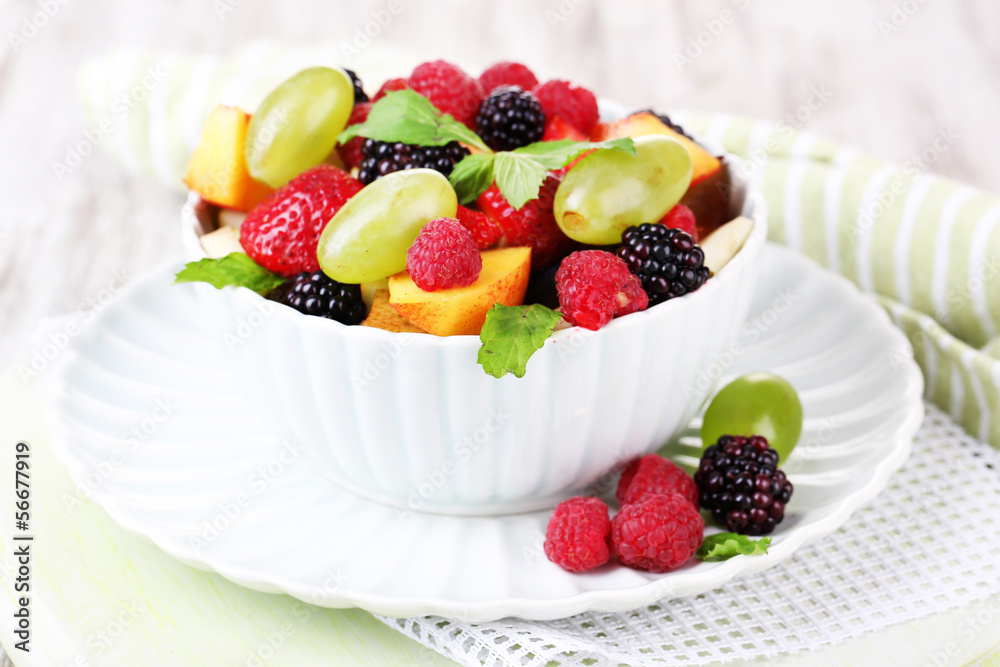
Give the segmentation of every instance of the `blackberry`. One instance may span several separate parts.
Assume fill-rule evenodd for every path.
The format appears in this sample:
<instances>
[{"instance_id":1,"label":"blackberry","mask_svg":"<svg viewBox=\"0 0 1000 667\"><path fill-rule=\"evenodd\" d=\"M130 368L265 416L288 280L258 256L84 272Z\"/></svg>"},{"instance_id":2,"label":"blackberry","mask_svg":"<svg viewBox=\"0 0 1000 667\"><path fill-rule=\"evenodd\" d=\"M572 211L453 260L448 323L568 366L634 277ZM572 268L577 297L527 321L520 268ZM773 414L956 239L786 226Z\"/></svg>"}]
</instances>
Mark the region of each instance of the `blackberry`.
<instances>
[{"instance_id":1,"label":"blackberry","mask_svg":"<svg viewBox=\"0 0 1000 667\"><path fill-rule=\"evenodd\" d=\"M421 146L402 143L388 143L366 138L361 148L363 159L359 168L358 179L366 185L380 177L401 170L419 168L433 169L448 177L455 165L470 153L455 140L443 146Z\"/></svg>"},{"instance_id":2,"label":"blackberry","mask_svg":"<svg viewBox=\"0 0 1000 667\"><path fill-rule=\"evenodd\" d=\"M346 72L352 80L354 88L354 103L355 105L359 103L368 102L369 98L363 89L363 83L353 70L344 68L344 72Z\"/></svg>"},{"instance_id":3,"label":"blackberry","mask_svg":"<svg viewBox=\"0 0 1000 667\"><path fill-rule=\"evenodd\" d=\"M656 117L668 127L679 134L693 141L697 141L693 137L686 132L680 125L673 122L668 115L659 113L652 109L642 109L633 113L649 112Z\"/></svg>"},{"instance_id":4,"label":"blackberry","mask_svg":"<svg viewBox=\"0 0 1000 667\"><path fill-rule=\"evenodd\" d=\"M699 489L699 502L704 509L711 510L713 520L730 531L748 535L763 535L771 533L784 518L785 508L793 492L793 486L778 467L779 453L770 447L766 438L758 435L747 437L725 435L705 450L694 479Z\"/></svg>"},{"instance_id":5,"label":"blackberry","mask_svg":"<svg viewBox=\"0 0 1000 667\"><path fill-rule=\"evenodd\" d=\"M622 236L622 244L616 251L617 256L624 260L632 272L639 277L649 297L649 306L695 291L701 287L710 276L709 268L703 266L704 253L691 236L685 232L657 223L645 223L625 230Z\"/></svg>"},{"instance_id":6,"label":"blackberry","mask_svg":"<svg viewBox=\"0 0 1000 667\"><path fill-rule=\"evenodd\" d=\"M545 116L540 102L536 96L517 86L502 86L497 88L481 103L475 122L477 133L488 146L498 151L507 151L539 141L543 136L545 128Z\"/></svg>"},{"instance_id":7,"label":"blackberry","mask_svg":"<svg viewBox=\"0 0 1000 667\"><path fill-rule=\"evenodd\" d=\"M366 308L359 285L340 283L329 278L322 271L310 272L305 271L268 293L267 298L289 306L304 314L332 319L347 325L360 324L366 317Z\"/></svg>"}]
</instances>

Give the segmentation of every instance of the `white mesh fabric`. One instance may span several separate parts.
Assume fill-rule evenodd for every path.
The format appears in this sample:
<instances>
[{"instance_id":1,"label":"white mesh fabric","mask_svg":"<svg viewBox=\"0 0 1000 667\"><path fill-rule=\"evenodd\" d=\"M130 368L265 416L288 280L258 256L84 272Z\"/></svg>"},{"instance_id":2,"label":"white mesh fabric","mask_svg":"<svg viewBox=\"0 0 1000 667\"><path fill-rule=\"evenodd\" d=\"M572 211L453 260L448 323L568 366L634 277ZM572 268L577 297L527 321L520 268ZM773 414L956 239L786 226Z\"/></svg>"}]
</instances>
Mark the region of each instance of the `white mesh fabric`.
<instances>
[{"instance_id":1,"label":"white mesh fabric","mask_svg":"<svg viewBox=\"0 0 1000 667\"><path fill-rule=\"evenodd\" d=\"M1000 453L967 435L944 413L928 403L926 420L915 440L912 456L881 494L832 535L799 551L793 558L765 572L739 579L703 595L668 601L623 613L587 613L547 623L509 619L486 623L463 623L436 617L381 620L427 646L465 665L651 665L695 665L775 656L840 642L866 632L951 609L1000 593Z\"/></svg>"}]
</instances>

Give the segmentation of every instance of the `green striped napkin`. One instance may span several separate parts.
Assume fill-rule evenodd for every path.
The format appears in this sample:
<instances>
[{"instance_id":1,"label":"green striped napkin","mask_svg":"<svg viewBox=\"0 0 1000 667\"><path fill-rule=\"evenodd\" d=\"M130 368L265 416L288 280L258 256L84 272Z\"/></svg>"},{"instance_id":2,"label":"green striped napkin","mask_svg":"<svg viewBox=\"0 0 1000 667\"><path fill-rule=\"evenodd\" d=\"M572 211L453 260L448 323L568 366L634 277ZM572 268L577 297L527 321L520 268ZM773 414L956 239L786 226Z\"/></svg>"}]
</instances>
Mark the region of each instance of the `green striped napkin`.
<instances>
[{"instance_id":1,"label":"green striped napkin","mask_svg":"<svg viewBox=\"0 0 1000 667\"><path fill-rule=\"evenodd\" d=\"M906 165L892 164L793 127L787 121L763 122L722 114L679 112L673 117L690 130L744 158L748 178L768 198L770 216L770 239L801 251L876 296L898 326L907 333L926 380L926 397L947 411L972 434L1000 449L1000 198L928 173L934 161L956 141L946 130ZM85 143L99 144L129 170L152 176L179 189L188 157L197 143L202 121L220 101L252 111L267 92L283 79L309 65L342 65L356 70L371 85L409 71L416 63L413 55L375 44L359 49L336 44L313 48L297 48L258 42L228 57L159 54L121 50L82 64L78 83L88 126Z\"/></svg>"},{"instance_id":2,"label":"green striped napkin","mask_svg":"<svg viewBox=\"0 0 1000 667\"><path fill-rule=\"evenodd\" d=\"M769 201L770 240L791 246L853 281L864 291L876 294L897 325L907 333L926 379L926 397L950 413L970 433L1000 449L1000 210L1000 198L924 171L956 140L948 131L942 131L933 143L906 165L892 164L806 132L796 131L786 123L760 122L723 114L684 113L676 116L687 128L745 158L749 177Z\"/></svg>"}]
</instances>

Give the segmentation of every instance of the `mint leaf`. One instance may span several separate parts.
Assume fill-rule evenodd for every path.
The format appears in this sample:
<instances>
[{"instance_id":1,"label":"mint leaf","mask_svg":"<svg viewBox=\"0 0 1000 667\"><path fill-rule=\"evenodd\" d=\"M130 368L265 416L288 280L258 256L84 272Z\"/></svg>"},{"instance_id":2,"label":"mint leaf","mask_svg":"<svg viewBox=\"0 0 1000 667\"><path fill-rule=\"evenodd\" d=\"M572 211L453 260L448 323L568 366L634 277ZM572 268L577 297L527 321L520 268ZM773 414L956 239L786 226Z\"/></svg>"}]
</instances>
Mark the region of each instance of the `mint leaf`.
<instances>
[{"instance_id":1,"label":"mint leaf","mask_svg":"<svg viewBox=\"0 0 1000 667\"><path fill-rule=\"evenodd\" d=\"M482 344L477 359L487 373L498 379L511 372L518 378L525 376L527 362L534 352L541 348L561 319L561 314L541 304L514 306L506 306L497 303L488 312L480 337Z\"/></svg>"},{"instance_id":2,"label":"mint leaf","mask_svg":"<svg viewBox=\"0 0 1000 667\"><path fill-rule=\"evenodd\" d=\"M193 282L207 282L218 289L229 285L246 287L259 294L263 295L283 283L285 279L254 262L248 255L240 252L233 252L219 259L205 259L189 263L176 275L174 284Z\"/></svg>"},{"instance_id":3,"label":"mint leaf","mask_svg":"<svg viewBox=\"0 0 1000 667\"><path fill-rule=\"evenodd\" d=\"M538 197L541 186L545 180L548 170L543 164L532 157L515 152L503 152L496 154L494 170L495 178L498 188L508 202L517 210L529 201Z\"/></svg>"},{"instance_id":4,"label":"mint leaf","mask_svg":"<svg viewBox=\"0 0 1000 667\"><path fill-rule=\"evenodd\" d=\"M570 140L548 141L537 142L514 150L516 154L529 156L540 163L547 169L557 169L566 165L581 153L593 150L617 150L632 155L637 154L632 138L620 138L601 142L578 142Z\"/></svg>"},{"instance_id":5,"label":"mint leaf","mask_svg":"<svg viewBox=\"0 0 1000 667\"><path fill-rule=\"evenodd\" d=\"M338 143L344 143L356 136L361 136L385 142L400 142L428 146L441 146L453 141L459 141L478 148L488 153L492 152L474 132L448 114L442 114L426 97L408 89L389 93L373 105L365 122L348 127L338 137Z\"/></svg>"},{"instance_id":6,"label":"mint leaf","mask_svg":"<svg viewBox=\"0 0 1000 667\"><path fill-rule=\"evenodd\" d=\"M494 179L494 170L495 154L480 153L467 156L457 163L451 173L449 179L455 191L460 203L465 204L472 202L483 192L490 187Z\"/></svg>"},{"instance_id":7,"label":"mint leaf","mask_svg":"<svg viewBox=\"0 0 1000 667\"><path fill-rule=\"evenodd\" d=\"M771 541L771 537L764 537L758 540L754 540L744 535L728 532L706 536L696 554L698 558L704 561L723 561L738 555L751 555L766 554Z\"/></svg>"},{"instance_id":8,"label":"mint leaf","mask_svg":"<svg viewBox=\"0 0 1000 667\"><path fill-rule=\"evenodd\" d=\"M489 156L476 155L468 156L458 163L449 178L463 204L473 200L491 185L491 178L495 178L498 189L512 206L519 208L532 199L536 198L549 170L557 169L566 165L583 152L595 150L618 150L632 155L636 152L633 140L628 137L601 142L579 142L567 140L537 142L508 152L498 152Z\"/></svg>"}]
</instances>

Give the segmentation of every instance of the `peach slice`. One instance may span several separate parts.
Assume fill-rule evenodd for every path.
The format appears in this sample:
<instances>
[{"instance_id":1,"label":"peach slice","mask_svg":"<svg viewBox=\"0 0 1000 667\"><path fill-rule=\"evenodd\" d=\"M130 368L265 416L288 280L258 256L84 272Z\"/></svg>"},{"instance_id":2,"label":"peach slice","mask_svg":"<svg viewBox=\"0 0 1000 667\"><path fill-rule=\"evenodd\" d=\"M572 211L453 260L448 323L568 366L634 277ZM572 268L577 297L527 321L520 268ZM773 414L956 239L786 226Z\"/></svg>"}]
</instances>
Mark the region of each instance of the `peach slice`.
<instances>
[{"instance_id":1,"label":"peach slice","mask_svg":"<svg viewBox=\"0 0 1000 667\"><path fill-rule=\"evenodd\" d=\"M217 205L248 212L273 191L270 187L253 179L248 171L244 153L244 146L251 116L239 108L220 105L210 115L204 124L200 142L190 158L184 182L204 199Z\"/></svg>"},{"instance_id":2,"label":"peach slice","mask_svg":"<svg viewBox=\"0 0 1000 667\"><path fill-rule=\"evenodd\" d=\"M376 289L372 302L371 308L367 317L360 325L364 326L378 328L393 332L426 333L424 330L411 323L397 312L390 304L389 290L385 288Z\"/></svg>"},{"instance_id":3,"label":"peach slice","mask_svg":"<svg viewBox=\"0 0 1000 667\"><path fill-rule=\"evenodd\" d=\"M531 250L527 247L511 247L481 252L483 264L481 273L476 281L468 286L428 292L421 290L404 271L389 278L389 303L402 316L425 331L439 336L462 335L479 335L488 311L497 303L510 306L520 305L523 301L530 273Z\"/></svg>"},{"instance_id":4,"label":"peach slice","mask_svg":"<svg viewBox=\"0 0 1000 667\"><path fill-rule=\"evenodd\" d=\"M644 111L635 113L616 122L598 124L591 138L594 142L625 137L636 137L648 135L667 135L677 140L683 144L691 156L693 163L692 187L719 171L722 165L721 161L695 142L671 129L652 113Z\"/></svg>"}]
</instances>

